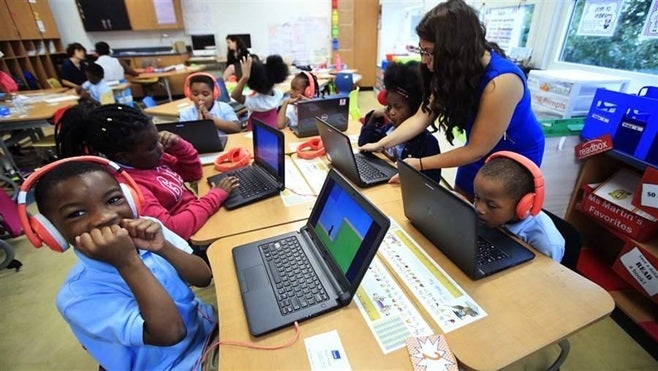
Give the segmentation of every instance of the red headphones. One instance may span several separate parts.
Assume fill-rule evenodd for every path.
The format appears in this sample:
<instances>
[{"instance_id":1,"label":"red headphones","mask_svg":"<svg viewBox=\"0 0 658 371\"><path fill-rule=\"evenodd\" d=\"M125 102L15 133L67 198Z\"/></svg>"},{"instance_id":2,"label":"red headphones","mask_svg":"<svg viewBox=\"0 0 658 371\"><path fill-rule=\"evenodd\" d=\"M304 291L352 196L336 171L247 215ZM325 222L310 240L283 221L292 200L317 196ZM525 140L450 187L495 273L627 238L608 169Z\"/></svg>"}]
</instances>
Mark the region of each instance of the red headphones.
<instances>
[{"instance_id":1,"label":"red headphones","mask_svg":"<svg viewBox=\"0 0 658 371\"><path fill-rule=\"evenodd\" d=\"M307 71L302 71L302 73L306 76L308 80L308 84L305 89L303 93L304 96L308 98L314 98L317 96L318 92L319 89L317 88L318 84L317 79L315 75Z\"/></svg>"},{"instance_id":2,"label":"red headphones","mask_svg":"<svg viewBox=\"0 0 658 371\"><path fill-rule=\"evenodd\" d=\"M199 76L204 76L210 78L212 82L213 90L213 100L217 100L221 95L221 91L214 76L208 73L200 72L190 74L185 80L184 85L184 95L189 99L193 99L191 92L190 80L194 77Z\"/></svg>"},{"instance_id":3,"label":"red headphones","mask_svg":"<svg viewBox=\"0 0 658 371\"><path fill-rule=\"evenodd\" d=\"M495 158L502 157L512 159L521 165L532 174L535 188L534 193L529 193L522 196L517 205L516 210L516 214L519 219L523 219L531 215L536 215L540 212L543 205L545 194L544 183L544 179L541 171L537 165L526 157L517 153L509 151L500 151L492 154L486 159L485 163Z\"/></svg>"},{"instance_id":4,"label":"red headphones","mask_svg":"<svg viewBox=\"0 0 658 371\"><path fill-rule=\"evenodd\" d=\"M320 137L315 137L302 143L297 147L296 152L299 158L306 159L312 159L323 155L326 153L325 148L322 141Z\"/></svg>"},{"instance_id":5,"label":"red headphones","mask_svg":"<svg viewBox=\"0 0 658 371\"><path fill-rule=\"evenodd\" d=\"M89 162L103 165L110 169L119 183L125 198L132 210L134 217L138 217L141 206L144 202L143 196L134 180L117 164L104 158L95 156L79 156L67 158L53 162L40 168L31 174L21 186L17 202L18 206L18 215L22 226L28 239L35 247L40 248L44 243L51 249L58 252L65 252L69 247L69 243L64 237L46 217L41 214L37 214L29 216L26 209L26 203L27 195L33 186L47 173L54 168L65 162Z\"/></svg>"},{"instance_id":6,"label":"red headphones","mask_svg":"<svg viewBox=\"0 0 658 371\"><path fill-rule=\"evenodd\" d=\"M382 105L386 106L388 104L387 101L387 90L385 89L383 89L378 93L377 98L378 102Z\"/></svg>"},{"instance_id":7,"label":"red headphones","mask_svg":"<svg viewBox=\"0 0 658 371\"><path fill-rule=\"evenodd\" d=\"M223 153L217 157L214 163L214 168L218 171L225 172L246 166L248 165L251 159L251 154L246 148L242 147L237 147Z\"/></svg>"}]
</instances>

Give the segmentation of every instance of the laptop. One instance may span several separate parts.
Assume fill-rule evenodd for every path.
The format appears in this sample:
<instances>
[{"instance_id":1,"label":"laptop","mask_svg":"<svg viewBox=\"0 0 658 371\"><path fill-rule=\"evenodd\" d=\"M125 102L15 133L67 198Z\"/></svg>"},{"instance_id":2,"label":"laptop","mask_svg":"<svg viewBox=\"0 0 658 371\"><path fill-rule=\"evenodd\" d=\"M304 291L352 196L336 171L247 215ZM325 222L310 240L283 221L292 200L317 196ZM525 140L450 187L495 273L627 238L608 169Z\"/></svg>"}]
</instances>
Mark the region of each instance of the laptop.
<instances>
[{"instance_id":1,"label":"laptop","mask_svg":"<svg viewBox=\"0 0 658 371\"><path fill-rule=\"evenodd\" d=\"M315 117L319 117L325 121L330 123L340 131L347 131L349 120L349 96L340 95L331 97L306 100L301 100L296 103L298 121L298 125L290 128L296 136L300 138L319 135L315 119Z\"/></svg>"},{"instance_id":2,"label":"laptop","mask_svg":"<svg viewBox=\"0 0 658 371\"><path fill-rule=\"evenodd\" d=\"M251 165L226 172L208 178L208 182L217 183L223 178L229 176L235 176L239 178L240 185L230 193L229 197L225 200L223 205L230 210L279 194L285 188L285 171L284 134L277 129L271 127L259 120L253 118L253 138L254 160Z\"/></svg>"},{"instance_id":3,"label":"laptop","mask_svg":"<svg viewBox=\"0 0 658 371\"><path fill-rule=\"evenodd\" d=\"M199 153L203 164L211 163L224 149L228 140L227 135L219 135L212 120L195 120L193 121L174 122L166 123L160 123L155 126L160 131L168 131L178 135L192 144ZM203 160L210 159L210 162Z\"/></svg>"},{"instance_id":4,"label":"laptop","mask_svg":"<svg viewBox=\"0 0 658 371\"><path fill-rule=\"evenodd\" d=\"M316 117L316 122L319 133L326 150L327 156L333 167L342 173L349 179L360 187L367 187L386 182L397 173L397 169L386 161L368 152L354 153L348 136L341 132L332 125L320 118Z\"/></svg>"},{"instance_id":5,"label":"laptop","mask_svg":"<svg viewBox=\"0 0 658 371\"><path fill-rule=\"evenodd\" d=\"M332 169L328 174L307 222L300 230L253 242L233 248L232 253L250 333L256 337L299 321L305 320L350 304L390 225L389 219L371 203L340 174Z\"/></svg>"},{"instance_id":6,"label":"laptop","mask_svg":"<svg viewBox=\"0 0 658 371\"><path fill-rule=\"evenodd\" d=\"M479 224L475 208L468 202L415 169L403 161L398 161L402 200L405 215L417 229L472 279L479 279L535 258L534 253L508 235L496 228L490 228Z\"/></svg>"}]
</instances>

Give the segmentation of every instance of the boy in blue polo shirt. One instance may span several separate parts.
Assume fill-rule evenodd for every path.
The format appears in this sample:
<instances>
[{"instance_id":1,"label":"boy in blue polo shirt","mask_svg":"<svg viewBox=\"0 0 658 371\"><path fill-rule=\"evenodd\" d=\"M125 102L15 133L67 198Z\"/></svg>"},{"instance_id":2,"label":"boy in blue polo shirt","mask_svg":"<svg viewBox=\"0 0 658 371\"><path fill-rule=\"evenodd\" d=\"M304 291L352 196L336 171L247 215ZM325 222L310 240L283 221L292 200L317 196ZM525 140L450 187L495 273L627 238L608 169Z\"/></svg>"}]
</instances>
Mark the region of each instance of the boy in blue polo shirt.
<instances>
[{"instance_id":1,"label":"boy in blue polo shirt","mask_svg":"<svg viewBox=\"0 0 658 371\"><path fill-rule=\"evenodd\" d=\"M85 69L85 73L87 77L87 81L80 86L75 88L76 92L80 95L81 99L87 100L96 105L109 104L116 103L111 89L104 79L104 72L103 67L95 63L89 63Z\"/></svg>"},{"instance_id":2,"label":"boy in blue polo shirt","mask_svg":"<svg viewBox=\"0 0 658 371\"><path fill-rule=\"evenodd\" d=\"M41 177L35 188L35 198L39 210L72 246L79 260L72 269L57 296L57 307L82 345L106 370L155 370L174 369L189 370L199 367L204 345L217 326L212 307L199 301L187 285L206 286L211 282L212 274L202 259L192 254L188 244L153 218L135 218L128 199L111 173L100 164L78 161L60 163Z\"/></svg>"}]
</instances>

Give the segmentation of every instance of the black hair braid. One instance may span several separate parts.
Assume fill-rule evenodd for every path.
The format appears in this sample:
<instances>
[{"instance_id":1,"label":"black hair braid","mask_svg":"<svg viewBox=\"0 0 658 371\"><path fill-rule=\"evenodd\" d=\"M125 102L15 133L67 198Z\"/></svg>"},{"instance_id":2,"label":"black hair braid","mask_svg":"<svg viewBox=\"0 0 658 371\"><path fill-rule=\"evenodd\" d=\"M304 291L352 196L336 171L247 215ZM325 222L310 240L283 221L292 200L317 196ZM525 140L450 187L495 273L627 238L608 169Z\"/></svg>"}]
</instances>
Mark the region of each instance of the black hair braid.
<instances>
[{"instance_id":1,"label":"black hair braid","mask_svg":"<svg viewBox=\"0 0 658 371\"><path fill-rule=\"evenodd\" d=\"M99 106L85 114L65 114L60 121L59 128L56 134L56 142L59 157L67 157L88 154L102 156L114 161L116 153L129 151L133 148L139 135L152 125L150 118L137 109L129 106L117 104Z\"/></svg>"}]
</instances>

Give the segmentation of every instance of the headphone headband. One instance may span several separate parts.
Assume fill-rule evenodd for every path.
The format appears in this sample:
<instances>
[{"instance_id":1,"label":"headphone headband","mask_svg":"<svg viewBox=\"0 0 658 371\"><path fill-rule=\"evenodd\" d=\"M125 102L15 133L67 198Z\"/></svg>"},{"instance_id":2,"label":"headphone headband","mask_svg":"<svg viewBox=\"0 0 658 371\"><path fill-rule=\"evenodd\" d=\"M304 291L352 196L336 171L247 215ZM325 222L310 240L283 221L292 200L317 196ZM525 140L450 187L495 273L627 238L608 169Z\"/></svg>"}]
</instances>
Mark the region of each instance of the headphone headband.
<instances>
[{"instance_id":1,"label":"headphone headband","mask_svg":"<svg viewBox=\"0 0 658 371\"><path fill-rule=\"evenodd\" d=\"M545 196L544 179L543 175L539 167L532 161L523 155L510 151L499 151L490 155L485 161L485 163L493 159L502 157L512 159L530 172L533 178L534 188L534 193L529 193L521 197L520 201L517 205L517 218L522 219L530 215L537 215L543 206Z\"/></svg>"},{"instance_id":2,"label":"headphone headband","mask_svg":"<svg viewBox=\"0 0 658 371\"><path fill-rule=\"evenodd\" d=\"M135 216L137 216L140 206L144 204L144 199L139 187L132 177L121 168L118 164L105 158L94 156L78 156L61 159L46 165L34 171L21 185L17 199L18 212L18 216L26 236L35 247L39 247L45 242L51 249L62 252L66 249L67 243L61 235L44 216L38 214L32 217L27 214L27 195L34 185L46 174L54 168L64 163L71 162L87 162L100 164L110 169L114 176L120 184ZM128 188L126 191L124 184ZM129 194L125 193L129 190Z\"/></svg>"},{"instance_id":3,"label":"headphone headband","mask_svg":"<svg viewBox=\"0 0 658 371\"><path fill-rule=\"evenodd\" d=\"M305 88L304 92L304 96L308 98L314 98L318 96L319 94L319 87L316 76L310 72L303 70L302 69L302 73L307 77L309 83L307 87Z\"/></svg>"},{"instance_id":4,"label":"headphone headband","mask_svg":"<svg viewBox=\"0 0 658 371\"><path fill-rule=\"evenodd\" d=\"M190 82L192 78L200 76L208 77L212 81L213 99L216 101L221 95L221 91L218 85L216 78L212 75L208 73L204 72L196 72L187 76L184 83L184 94L188 99L192 99L191 94L191 89Z\"/></svg>"}]
</instances>

